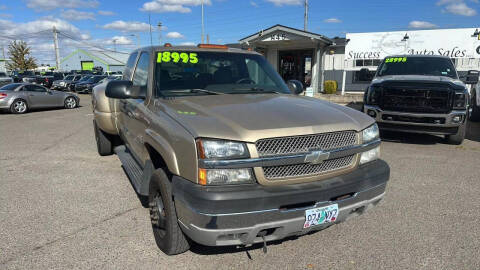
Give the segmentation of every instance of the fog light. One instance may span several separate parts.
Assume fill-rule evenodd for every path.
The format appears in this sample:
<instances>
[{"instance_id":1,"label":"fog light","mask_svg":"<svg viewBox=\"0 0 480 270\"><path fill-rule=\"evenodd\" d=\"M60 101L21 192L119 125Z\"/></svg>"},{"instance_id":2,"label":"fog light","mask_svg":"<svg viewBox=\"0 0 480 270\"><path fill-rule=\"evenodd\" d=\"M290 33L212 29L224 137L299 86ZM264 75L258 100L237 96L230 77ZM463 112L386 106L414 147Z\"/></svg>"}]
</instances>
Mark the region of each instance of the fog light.
<instances>
[{"instance_id":1,"label":"fog light","mask_svg":"<svg viewBox=\"0 0 480 270\"><path fill-rule=\"evenodd\" d=\"M360 159L360 164L364 164L378 159L380 158L380 146L378 146L378 147L362 153Z\"/></svg>"},{"instance_id":2,"label":"fog light","mask_svg":"<svg viewBox=\"0 0 480 270\"><path fill-rule=\"evenodd\" d=\"M375 111L373 110L369 110L368 109L367 114L373 118L376 118L376 114L377 115Z\"/></svg>"},{"instance_id":3,"label":"fog light","mask_svg":"<svg viewBox=\"0 0 480 270\"><path fill-rule=\"evenodd\" d=\"M461 115L457 115L453 117L452 120L453 123L460 123L462 121L462 117Z\"/></svg>"}]
</instances>

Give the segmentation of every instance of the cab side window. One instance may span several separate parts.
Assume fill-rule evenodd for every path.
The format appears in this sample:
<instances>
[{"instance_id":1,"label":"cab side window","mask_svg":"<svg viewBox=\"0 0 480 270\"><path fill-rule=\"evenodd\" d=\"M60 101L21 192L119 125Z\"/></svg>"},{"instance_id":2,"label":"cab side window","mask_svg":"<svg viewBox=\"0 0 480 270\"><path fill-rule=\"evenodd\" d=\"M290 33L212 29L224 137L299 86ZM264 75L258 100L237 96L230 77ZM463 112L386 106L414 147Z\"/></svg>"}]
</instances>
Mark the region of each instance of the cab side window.
<instances>
[{"instance_id":1,"label":"cab side window","mask_svg":"<svg viewBox=\"0 0 480 270\"><path fill-rule=\"evenodd\" d=\"M32 85L27 85L24 87L24 91L39 92L46 92L46 89L40 86Z\"/></svg>"},{"instance_id":2,"label":"cab side window","mask_svg":"<svg viewBox=\"0 0 480 270\"><path fill-rule=\"evenodd\" d=\"M135 66L135 61L137 57L138 53L136 52L130 55L127 61L124 72L123 73L123 80L130 80Z\"/></svg>"},{"instance_id":3,"label":"cab side window","mask_svg":"<svg viewBox=\"0 0 480 270\"><path fill-rule=\"evenodd\" d=\"M148 69L150 60L149 53L145 52L143 52L140 56L133 78L133 85L136 86L140 87L140 93L142 94L146 94L147 85L148 79Z\"/></svg>"}]
</instances>

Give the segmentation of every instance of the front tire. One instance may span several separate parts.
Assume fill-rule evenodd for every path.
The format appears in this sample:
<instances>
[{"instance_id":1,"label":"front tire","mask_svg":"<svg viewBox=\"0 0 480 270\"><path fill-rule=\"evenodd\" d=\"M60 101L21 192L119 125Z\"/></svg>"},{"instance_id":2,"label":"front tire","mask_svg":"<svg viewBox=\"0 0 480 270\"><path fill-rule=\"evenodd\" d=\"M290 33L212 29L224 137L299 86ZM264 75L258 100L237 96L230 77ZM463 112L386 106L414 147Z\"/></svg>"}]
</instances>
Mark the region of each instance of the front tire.
<instances>
[{"instance_id":1,"label":"front tire","mask_svg":"<svg viewBox=\"0 0 480 270\"><path fill-rule=\"evenodd\" d=\"M74 96L70 96L66 98L64 102L64 107L67 109L73 109L77 107L78 106L76 98L72 97Z\"/></svg>"},{"instance_id":2,"label":"front tire","mask_svg":"<svg viewBox=\"0 0 480 270\"><path fill-rule=\"evenodd\" d=\"M156 169L151 177L148 197L149 201L150 213L153 232L157 246L167 255L174 255L186 252L190 247L189 241L180 228L178 222L174 202L172 198L172 190L170 181L165 173L162 169Z\"/></svg>"},{"instance_id":3,"label":"front tire","mask_svg":"<svg viewBox=\"0 0 480 270\"><path fill-rule=\"evenodd\" d=\"M22 99L17 99L11 104L10 109L11 113L16 114L22 114L27 112L28 110L28 106L26 101Z\"/></svg>"},{"instance_id":4,"label":"front tire","mask_svg":"<svg viewBox=\"0 0 480 270\"><path fill-rule=\"evenodd\" d=\"M458 145L462 144L463 140L465 139L467 127L467 120L465 120L465 123L460 126L456 134L446 136L446 139L448 143L454 145Z\"/></svg>"},{"instance_id":5,"label":"front tire","mask_svg":"<svg viewBox=\"0 0 480 270\"><path fill-rule=\"evenodd\" d=\"M100 156L108 156L113 154L113 141L112 136L110 136L101 130L97 125L95 120L93 120L93 122L95 137L97 148L97 150Z\"/></svg>"}]
</instances>

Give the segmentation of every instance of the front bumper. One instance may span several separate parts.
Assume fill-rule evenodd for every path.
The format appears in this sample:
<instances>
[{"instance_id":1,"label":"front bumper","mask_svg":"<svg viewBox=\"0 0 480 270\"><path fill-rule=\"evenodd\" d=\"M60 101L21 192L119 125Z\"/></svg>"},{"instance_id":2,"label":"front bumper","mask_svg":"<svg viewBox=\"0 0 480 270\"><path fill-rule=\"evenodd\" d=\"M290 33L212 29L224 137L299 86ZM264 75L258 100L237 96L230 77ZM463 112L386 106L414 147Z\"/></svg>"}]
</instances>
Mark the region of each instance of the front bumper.
<instances>
[{"instance_id":1,"label":"front bumper","mask_svg":"<svg viewBox=\"0 0 480 270\"><path fill-rule=\"evenodd\" d=\"M468 115L467 110L453 110L447 114L417 113L386 111L383 110L377 106L368 105L364 105L363 112L368 114L375 119L378 125L381 130L388 130L415 133L421 133L437 135L447 135L456 134L459 128L466 120ZM461 116L461 120L456 122L452 120L457 116ZM372 111L375 114L372 116Z\"/></svg>"},{"instance_id":2,"label":"front bumper","mask_svg":"<svg viewBox=\"0 0 480 270\"><path fill-rule=\"evenodd\" d=\"M330 204L337 203L339 207L339 214L336 223L341 222L349 218L363 213L381 200L384 194L390 171L388 166L383 160L379 160L359 167L353 172L328 179L309 183L270 187L257 185L249 185L233 187L208 187L200 186L178 177L173 178L173 193L179 223L184 233L197 243L210 246L241 245L247 245L264 241L258 234L262 231L267 230L266 241L279 240L289 236L306 234L311 231L324 229L332 224L321 225L303 230L303 225L305 221L305 210Z\"/></svg>"}]
</instances>

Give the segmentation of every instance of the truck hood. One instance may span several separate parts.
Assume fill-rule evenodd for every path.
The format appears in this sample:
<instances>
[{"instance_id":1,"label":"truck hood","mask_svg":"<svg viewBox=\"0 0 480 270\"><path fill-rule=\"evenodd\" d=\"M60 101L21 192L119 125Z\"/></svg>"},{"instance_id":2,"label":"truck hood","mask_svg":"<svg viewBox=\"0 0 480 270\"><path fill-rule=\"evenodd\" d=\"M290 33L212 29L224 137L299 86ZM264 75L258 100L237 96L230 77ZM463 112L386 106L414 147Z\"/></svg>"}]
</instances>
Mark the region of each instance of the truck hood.
<instances>
[{"instance_id":1,"label":"truck hood","mask_svg":"<svg viewBox=\"0 0 480 270\"><path fill-rule=\"evenodd\" d=\"M262 138L290 136L348 130L360 131L374 123L373 119L368 116L353 109L318 99L300 96L278 94L226 94L224 95L183 97L165 101L156 106L158 113L166 113L184 127L196 138L201 137L215 138L250 142L254 142Z\"/></svg>"},{"instance_id":2,"label":"truck hood","mask_svg":"<svg viewBox=\"0 0 480 270\"><path fill-rule=\"evenodd\" d=\"M387 76L377 77L373 79L372 84L380 84L387 81L403 81L426 82L439 82L448 83L454 85L460 86L465 88L466 86L461 80L443 76L437 76L415 75L390 75L392 76Z\"/></svg>"}]
</instances>

